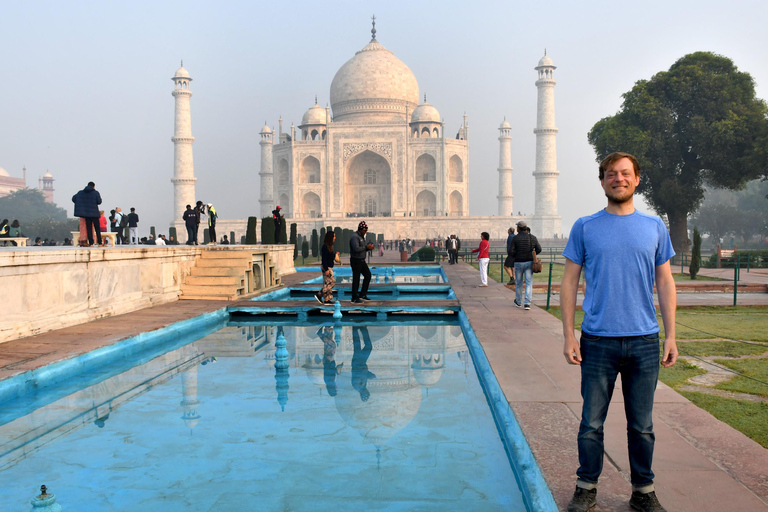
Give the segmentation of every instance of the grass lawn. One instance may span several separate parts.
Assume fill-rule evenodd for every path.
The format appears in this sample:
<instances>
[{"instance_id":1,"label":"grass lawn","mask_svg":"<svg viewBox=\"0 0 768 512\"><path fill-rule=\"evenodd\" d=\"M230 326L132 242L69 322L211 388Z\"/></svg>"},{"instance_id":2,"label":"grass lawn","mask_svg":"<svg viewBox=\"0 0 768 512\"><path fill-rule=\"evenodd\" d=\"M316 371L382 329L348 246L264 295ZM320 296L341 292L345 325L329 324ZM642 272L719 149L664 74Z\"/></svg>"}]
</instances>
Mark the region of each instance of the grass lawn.
<instances>
[{"instance_id":1,"label":"grass lawn","mask_svg":"<svg viewBox=\"0 0 768 512\"><path fill-rule=\"evenodd\" d=\"M510 279L502 267L502 261L497 260L495 261L492 260L489 265L488 276L495 281L505 283ZM542 272L533 274L533 281L537 283L547 283L549 278L549 262L544 262ZM564 266L561 264L552 264L552 284L558 283L559 284L562 279ZM479 270L478 264L476 260L469 262L474 268ZM503 273L503 280L502 277L502 271Z\"/></svg>"},{"instance_id":2,"label":"grass lawn","mask_svg":"<svg viewBox=\"0 0 768 512\"><path fill-rule=\"evenodd\" d=\"M678 346L681 355L702 357L711 356L718 357L760 356L768 353L768 306L730 307L707 306L678 309L676 314ZM767 448L768 444L768 404L737 400L696 392L684 391L678 388L688 383L688 379L706 372L684 360L680 360L674 367L660 369L660 380L679 392L695 404ZM768 369L768 357L734 360L717 359L715 362L742 374L715 386L716 389L768 397ZM581 324L584 314L580 308L576 310L576 327ZM548 312L561 319L560 307L551 307ZM753 343L745 343L716 339L725 338L753 341ZM708 338L715 341L701 341Z\"/></svg>"}]
</instances>

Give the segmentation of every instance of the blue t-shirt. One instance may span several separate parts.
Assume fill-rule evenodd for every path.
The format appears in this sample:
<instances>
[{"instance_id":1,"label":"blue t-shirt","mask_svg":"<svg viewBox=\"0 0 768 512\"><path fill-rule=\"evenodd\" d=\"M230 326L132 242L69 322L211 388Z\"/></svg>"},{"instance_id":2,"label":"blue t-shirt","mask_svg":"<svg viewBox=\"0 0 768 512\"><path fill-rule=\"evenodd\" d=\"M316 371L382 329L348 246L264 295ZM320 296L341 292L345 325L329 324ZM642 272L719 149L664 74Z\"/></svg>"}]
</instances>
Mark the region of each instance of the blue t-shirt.
<instances>
[{"instance_id":1,"label":"blue t-shirt","mask_svg":"<svg viewBox=\"0 0 768 512\"><path fill-rule=\"evenodd\" d=\"M659 217L651 216L636 211L629 215L615 215L602 210L593 215L578 219L572 229L563 256L584 267L586 290L583 304L584 316L582 331L597 336L616 337L645 335L659 332L653 296L655 277L655 267L666 263L674 254L668 231Z\"/></svg>"}]
</instances>

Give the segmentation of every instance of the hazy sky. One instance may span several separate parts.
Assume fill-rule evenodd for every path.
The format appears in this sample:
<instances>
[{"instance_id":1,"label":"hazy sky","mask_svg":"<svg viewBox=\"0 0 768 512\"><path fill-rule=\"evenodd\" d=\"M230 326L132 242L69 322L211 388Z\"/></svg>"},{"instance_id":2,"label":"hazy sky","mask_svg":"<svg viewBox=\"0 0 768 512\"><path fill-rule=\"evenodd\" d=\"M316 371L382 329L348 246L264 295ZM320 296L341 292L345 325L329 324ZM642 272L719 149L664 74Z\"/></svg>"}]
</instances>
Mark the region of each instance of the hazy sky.
<instances>
[{"instance_id":1,"label":"hazy sky","mask_svg":"<svg viewBox=\"0 0 768 512\"><path fill-rule=\"evenodd\" d=\"M55 176L55 201L72 215L71 196L91 179L102 193L105 209L135 206L141 218L141 234L155 224L162 233L173 217L173 132L174 106L172 77L182 58L193 79L191 104L197 198L215 204L222 218L242 218L259 213L259 132L265 121L275 127L281 114L286 127L298 123L316 95L321 106L329 102L329 88L336 71L370 40L370 15L377 15L377 40L411 68L428 99L446 121L446 134L455 134L466 111L469 123L470 214L491 215L497 212L498 127L506 115L512 126L512 155L515 211L532 214L533 203L536 106L535 67L545 48L557 67L555 97L558 133L559 209L566 233L575 219L604 207L605 201L598 184L595 158L585 136L595 122L618 111L622 93L692 51L706 50L725 55L756 79L758 97L768 97L768 30L768 1L686 1L496 2L440 1L246 2L158 1L144 2L2 1L0 23L0 165L16 178L25 164L30 187L48 170Z\"/></svg>"}]
</instances>

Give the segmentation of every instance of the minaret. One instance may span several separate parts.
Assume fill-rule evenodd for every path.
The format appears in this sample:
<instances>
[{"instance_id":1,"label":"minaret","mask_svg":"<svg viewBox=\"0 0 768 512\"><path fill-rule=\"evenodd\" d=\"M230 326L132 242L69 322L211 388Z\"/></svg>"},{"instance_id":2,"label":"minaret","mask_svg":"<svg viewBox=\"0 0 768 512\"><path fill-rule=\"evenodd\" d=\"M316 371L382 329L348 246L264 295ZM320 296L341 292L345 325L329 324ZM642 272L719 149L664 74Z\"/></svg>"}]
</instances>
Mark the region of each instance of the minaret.
<instances>
[{"instance_id":1,"label":"minaret","mask_svg":"<svg viewBox=\"0 0 768 512\"><path fill-rule=\"evenodd\" d=\"M556 136L558 130L555 125L554 88L556 84L553 73L556 68L551 59L545 54L535 68L539 74L536 84L538 90L537 111L537 125L534 131L536 135L536 153L535 170L533 174L535 178L535 197L534 216L532 220L533 233L541 238L551 238L556 234L560 233L561 218L557 211L557 178L560 173L557 169Z\"/></svg>"},{"instance_id":2,"label":"minaret","mask_svg":"<svg viewBox=\"0 0 768 512\"><path fill-rule=\"evenodd\" d=\"M272 154L273 144L273 132L266 123L260 133L261 138L260 142L261 150L261 162L259 175L260 177L260 214L262 218L269 216L274 208L274 195L273 182L274 182Z\"/></svg>"},{"instance_id":3,"label":"minaret","mask_svg":"<svg viewBox=\"0 0 768 512\"><path fill-rule=\"evenodd\" d=\"M510 133L511 127L505 118L499 129L500 133L499 140L500 144L499 165L498 171L499 175L498 214L500 216L509 216L513 214L513 196L512 173L513 169L511 163L511 137Z\"/></svg>"},{"instance_id":4,"label":"minaret","mask_svg":"<svg viewBox=\"0 0 768 512\"><path fill-rule=\"evenodd\" d=\"M188 72L184 69L182 60L182 65L176 72L172 79L176 85L172 94L175 99L175 112L174 135L172 139L174 146L174 176L171 181L174 185L174 209L173 216L174 222L181 223L186 204L195 205L195 183L192 145L194 141L191 131L190 99L192 94L188 87L192 80Z\"/></svg>"},{"instance_id":5,"label":"minaret","mask_svg":"<svg viewBox=\"0 0 768 512\"><path fill-rule=\"evenodd\" d=\"M53 185L54 179L50 172L46 172L46 174L40 179L40 183L39 187L43 194L46 202L53 204L54 203L53 196L54 190ZM24 169L25 175L26 173L26 169Z\"/></svg>"}]
</instances>

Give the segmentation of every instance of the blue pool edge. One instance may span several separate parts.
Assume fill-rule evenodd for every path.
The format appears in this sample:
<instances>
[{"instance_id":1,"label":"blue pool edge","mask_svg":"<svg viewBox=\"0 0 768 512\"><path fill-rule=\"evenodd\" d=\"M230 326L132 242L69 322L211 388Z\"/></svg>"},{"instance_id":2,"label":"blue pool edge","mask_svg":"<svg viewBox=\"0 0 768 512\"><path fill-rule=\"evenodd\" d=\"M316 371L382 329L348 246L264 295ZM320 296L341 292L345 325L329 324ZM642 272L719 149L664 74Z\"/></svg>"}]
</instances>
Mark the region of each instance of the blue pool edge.
<instances>
[{"instance_id":1,"label":"blue pool edge","mask_svg":"<svg viewBox=\"0 0 768 512\"><path fill-rule=\"evenodd\" d=\"M520 487L527 510L539 512L558 512L558 507L520 427L493 372L483 349L472 328L466 313L462 308L459 312L459 321L479 379L487 399L511 465L520 483Z\"/></svg>"}]
</instances>

